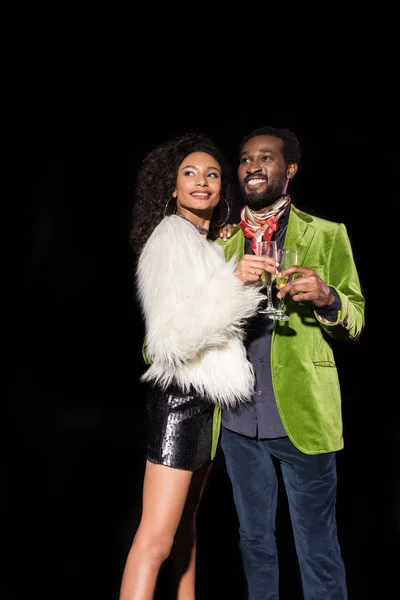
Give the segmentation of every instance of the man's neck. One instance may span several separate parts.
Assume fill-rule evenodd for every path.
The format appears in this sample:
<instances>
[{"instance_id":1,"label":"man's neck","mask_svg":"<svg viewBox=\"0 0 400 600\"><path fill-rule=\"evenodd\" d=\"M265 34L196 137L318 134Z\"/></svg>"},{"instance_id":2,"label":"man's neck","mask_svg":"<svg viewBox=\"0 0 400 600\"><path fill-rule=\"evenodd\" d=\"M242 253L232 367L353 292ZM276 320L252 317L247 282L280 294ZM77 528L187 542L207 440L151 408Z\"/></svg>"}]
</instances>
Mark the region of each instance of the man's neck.
<instances>
[{"instance_id":1,"label":"man's neck","mask_svg":"<svg viewBox=\"0 0 400 600\"><path fill-rule=\"evenodd\" d=\"M271 212L279 211L285 204L290 196L288 194L284 194L279 197L279 198L269 205L261 209L255 210L251 209L247 204L247 209L253 213L254 214L260 216L265 215Z\"/></svg>"}]
</instances>

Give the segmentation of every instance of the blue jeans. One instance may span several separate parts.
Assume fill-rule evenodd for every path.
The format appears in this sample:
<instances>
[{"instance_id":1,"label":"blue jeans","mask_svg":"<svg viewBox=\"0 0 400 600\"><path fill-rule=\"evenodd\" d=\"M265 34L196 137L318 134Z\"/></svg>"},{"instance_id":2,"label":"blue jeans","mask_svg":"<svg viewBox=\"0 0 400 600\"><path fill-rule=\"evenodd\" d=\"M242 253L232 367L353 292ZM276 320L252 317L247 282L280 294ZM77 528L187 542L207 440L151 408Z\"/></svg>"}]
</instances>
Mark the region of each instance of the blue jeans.
<instances>
[{"instance_id":1,"label":"blue jeans","mask_svg":"<svg viewBox=\"0 0 400 600\"><path fill-rule=\"evenodd\" d=\"M233 495L240 525L240 546L249 593L249 600L275 600L279 598L279 572L275 530L278 488L278 481L272 457L279 461L286 491L305 600L347 600L345 571L337 535L336 516L336 497L337 481L335 453L307 455L299 451L292 443L288 437L258 440L235 433L222 427L221 444L229 477L232 483Z\"/></svg>"}]
</instances>

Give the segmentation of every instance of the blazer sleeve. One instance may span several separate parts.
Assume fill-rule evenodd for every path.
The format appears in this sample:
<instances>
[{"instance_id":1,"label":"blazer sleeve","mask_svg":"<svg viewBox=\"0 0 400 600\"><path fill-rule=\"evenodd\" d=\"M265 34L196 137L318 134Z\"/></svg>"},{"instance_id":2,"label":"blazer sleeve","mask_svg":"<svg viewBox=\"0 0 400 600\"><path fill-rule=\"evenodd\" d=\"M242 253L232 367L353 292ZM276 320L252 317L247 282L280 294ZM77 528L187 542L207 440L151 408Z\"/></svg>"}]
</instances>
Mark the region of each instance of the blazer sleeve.
<instances>
[{"instance_id":1,"label":"blazer sleeve","mask_svg":"<svg viewBox=\"0 0 400 600\"><path fill-rule=\"evenodd\" d=\"M224 345L230 336L243 337L243 322L254 315L263 297L256 287L243 285L234 273L235 260L225 261L222 249L215 244L205 241L192 226L175 216L164 218L151 235L138 261L137 276L138 292L145 318L146 354L150 360L158 359L166 363L180 363L193 360L198 353L209 347Z\"/></svg>"},{"instance_id":2,"label":"blazer sleeve","mask_svg":"<svg viewBox=\"0 0 400 600\"><path fill-rule=\"evenodd\" d=\"M317 319L322 327L330 337L343 341L356 341L362 333L365 323L364 315L365 307L365 299L362 292L359 277L354 259L351 245L345 225L343 223L338 226L332 245L329 260L329 285L336 291L341 303L336 322L329 322L315 312Z\"/></svg>"}]
</instances>

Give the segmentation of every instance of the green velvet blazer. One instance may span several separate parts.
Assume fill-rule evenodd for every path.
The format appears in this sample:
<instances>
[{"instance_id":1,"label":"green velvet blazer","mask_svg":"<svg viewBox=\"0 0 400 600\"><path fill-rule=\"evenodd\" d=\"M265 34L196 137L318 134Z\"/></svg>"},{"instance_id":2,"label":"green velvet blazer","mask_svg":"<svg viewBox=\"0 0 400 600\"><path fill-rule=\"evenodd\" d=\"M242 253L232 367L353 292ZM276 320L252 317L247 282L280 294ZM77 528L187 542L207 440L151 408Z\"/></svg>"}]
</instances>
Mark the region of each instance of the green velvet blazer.
<instances>
[{"instance_id":1,"label":"green velvet blazer","mask_svg":"<svg viewBox=\"0 0 400 600\"><path fill-rule=\"evenodd\" d=\"M271 368L273 387L277 404L284 427L293 444L301 451L307 454L316 454L336 451L343 448L343 435L340 384L332 344L339 342L352 342L358 339L364 327L364 316L365 300L362 292L349 238L344 224L326 220L305 213L291 205L284 247L297 249L299 265L313 269L330 286L335 289L340 299L341 307L335 322L329 322L317 316L311 302L293 302L290 296L286 296L286 311L292 319L286 322L275 321L272 336L270 365L266 364L266 368ZM216 243L222 244L227 260L235 254L239 260L243 255L245 238L238 225L232 232L232 236L225 242L220 238ZM221 409L217 408L215 412L214 431L214 452L216 448L221 424Z\"/></svg>"}]
</instances>

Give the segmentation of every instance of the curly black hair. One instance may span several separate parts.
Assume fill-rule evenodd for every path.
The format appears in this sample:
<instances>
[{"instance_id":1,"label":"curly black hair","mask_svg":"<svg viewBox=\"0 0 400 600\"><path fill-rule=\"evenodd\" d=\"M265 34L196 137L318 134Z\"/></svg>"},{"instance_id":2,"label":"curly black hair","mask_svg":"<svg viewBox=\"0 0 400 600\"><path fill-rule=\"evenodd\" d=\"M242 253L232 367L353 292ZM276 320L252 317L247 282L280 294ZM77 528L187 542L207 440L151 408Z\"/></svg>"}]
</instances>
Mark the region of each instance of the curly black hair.
<instances>
[{"instance_id":1,"label":"curly black hair","mask_svg":"<svg viewBox=\"0 0 400 600\"><path fill-rule=\"evenodd\" d=\"M299 163L301 158L301 149L297 135L286 128L281 128L270 126L263 126L265 127L256 128L244 137L239 147L239 155L241 154L244 144L250 139L256 136L262 135L273 136L282 139L283 143L283 156L287 167L291 163Z\"/></svg>"},{"instance_id":2,"label":"curly black hair","mask_svg":"<svg viewBox=\"0 0 400 600\"><path fill-rule=\"evenodd\" d=\"M210 225L209 239L216 239L220 228L227 220L233 203L234 186L230 166L223 154L212 140L203 133L185 133L175 136L171 139L158 145L145 156L138 170L134 190L134 201L132 209L132 225L130 233L130 241L135 254L139 255L151 233L167 213L172 215L177 204L172 197L172 193L176 185L178 170L185 157L194 152L205 152L213 156L221 167L221 200L214 210Z\"/></svg>"}]
</instances>

